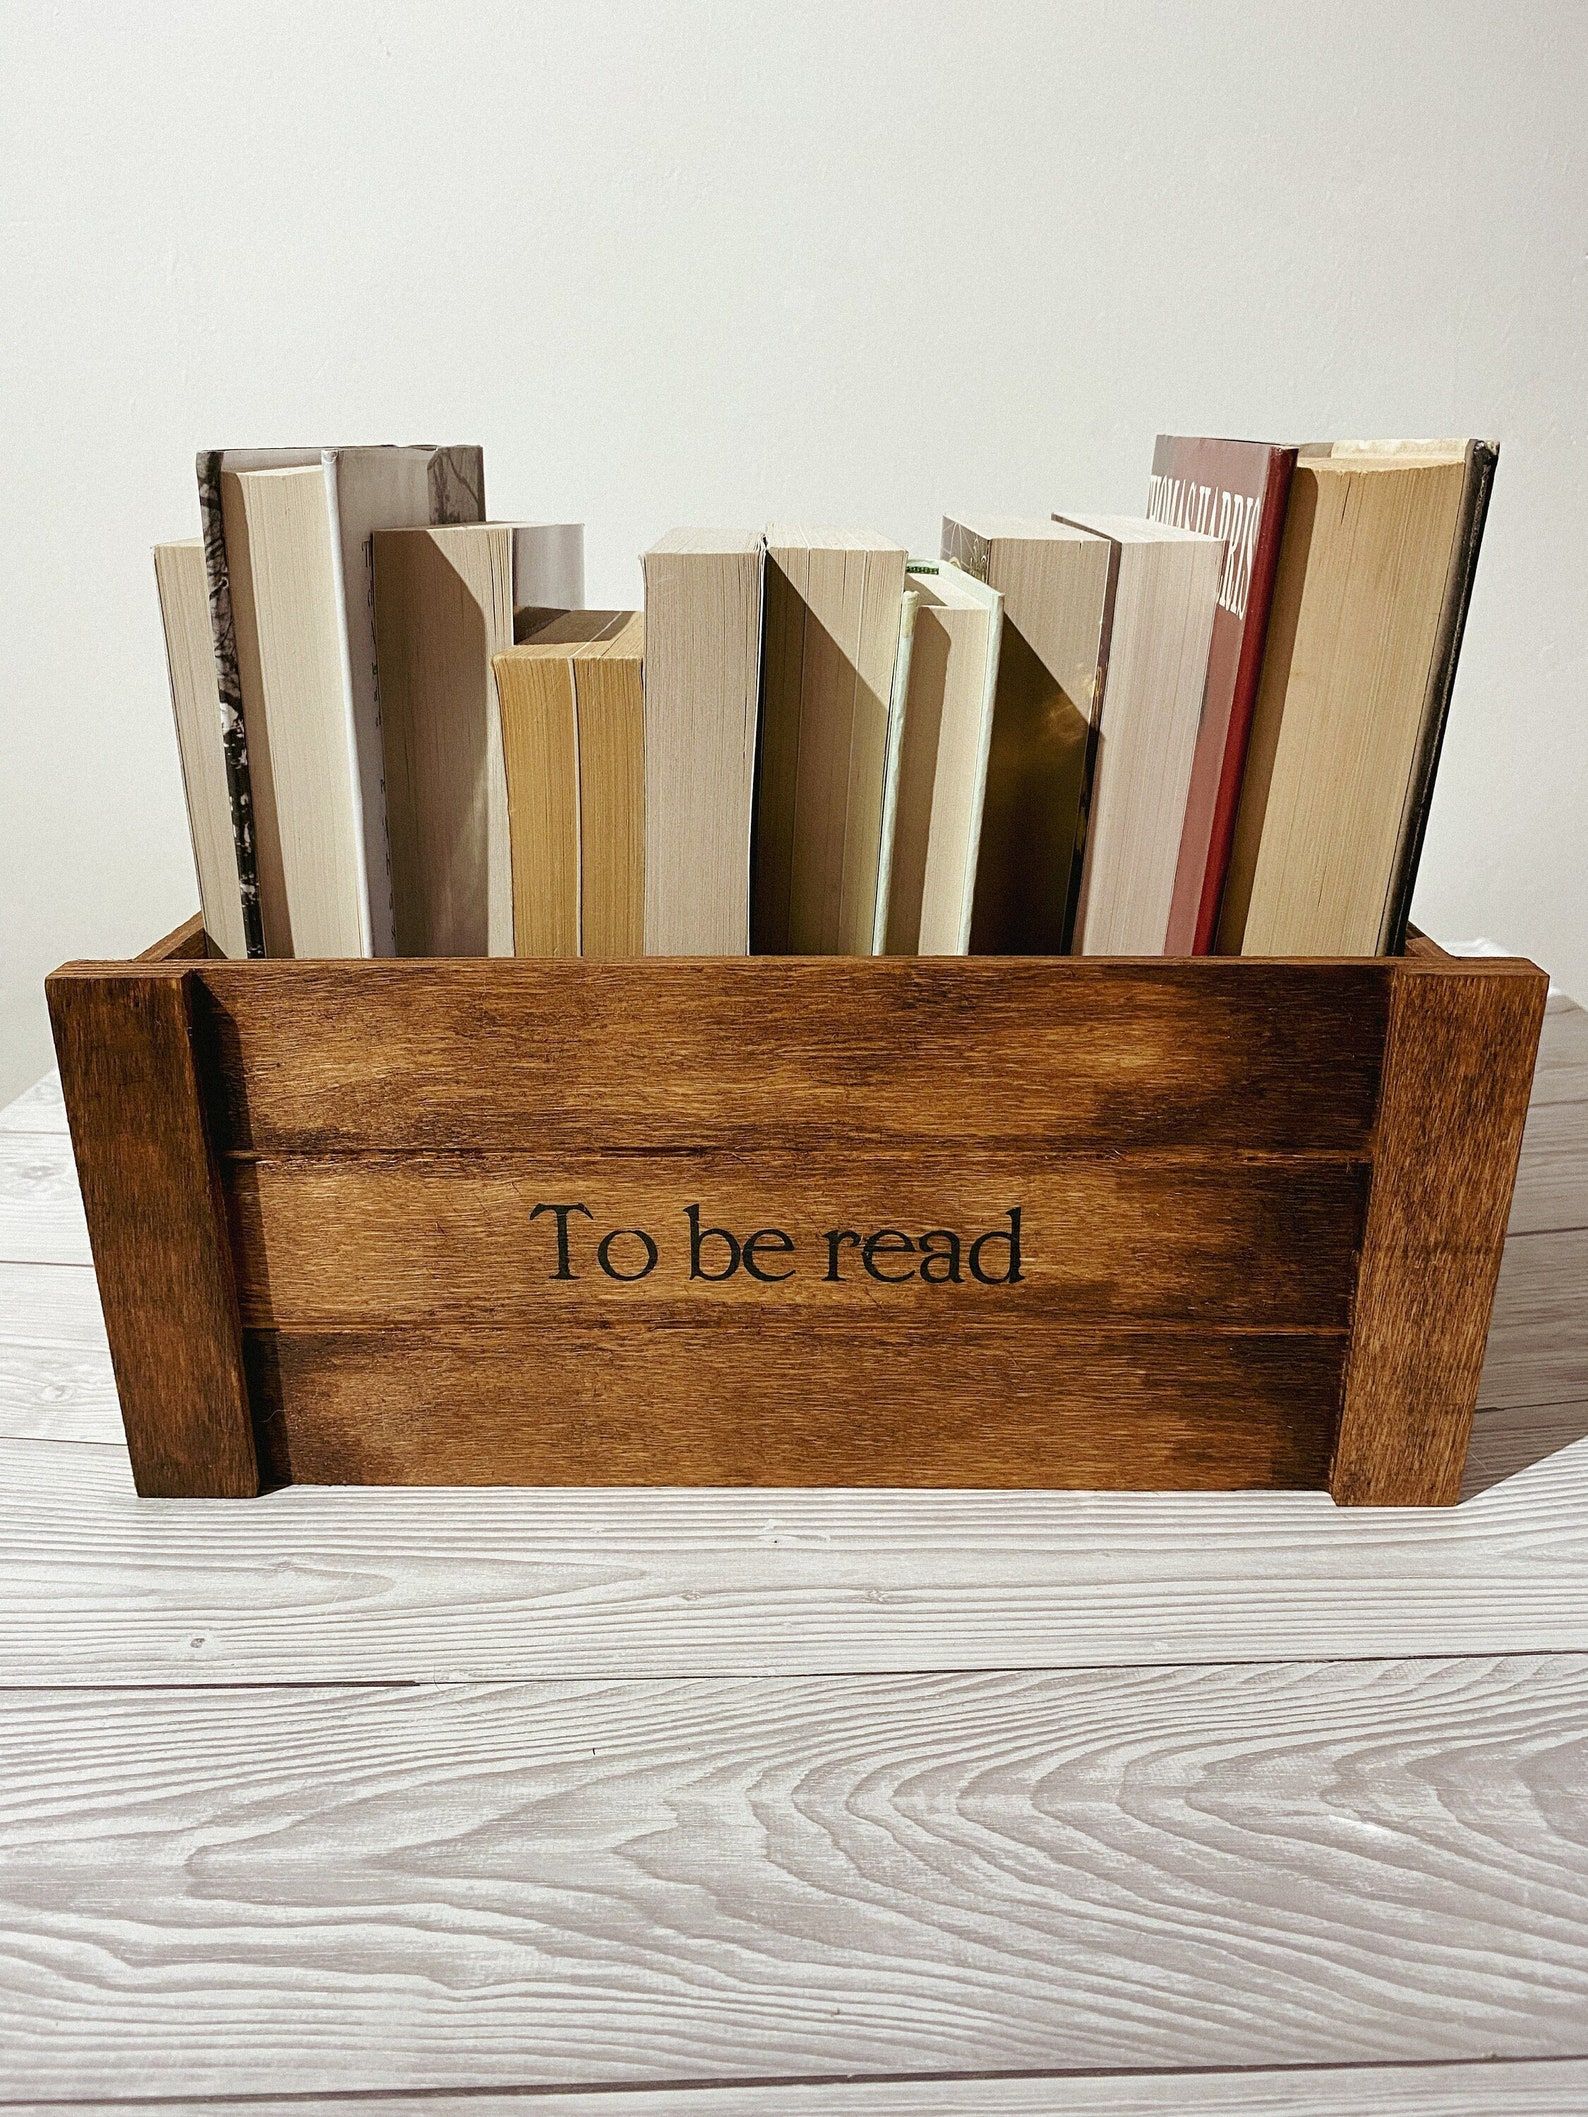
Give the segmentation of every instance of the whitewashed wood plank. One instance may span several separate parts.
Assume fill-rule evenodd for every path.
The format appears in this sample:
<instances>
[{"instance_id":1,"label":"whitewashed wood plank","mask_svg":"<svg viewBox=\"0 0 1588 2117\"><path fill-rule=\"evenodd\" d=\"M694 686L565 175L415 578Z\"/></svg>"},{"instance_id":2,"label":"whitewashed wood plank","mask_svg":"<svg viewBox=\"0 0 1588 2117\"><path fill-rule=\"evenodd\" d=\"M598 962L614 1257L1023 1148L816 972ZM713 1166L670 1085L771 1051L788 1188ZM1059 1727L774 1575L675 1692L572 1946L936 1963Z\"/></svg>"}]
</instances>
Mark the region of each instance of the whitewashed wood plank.
<instances>
[{"instance_id":1,"label":"whitewashed wood plank","mask_svg":"<svg viewBox=\"0 0 1588 2117\"><path fill-rule=\"evenodd\" d=\"M1480 1412L1475 1422L1463 1483L1463 1498L1467 1500L1581 1442L1588 1441L1588 1401L1555 1405L1522 1406L1511 1410Z\"/></svg>"},{"instance_id":2,"label":"whitewashed wood plank","mask_svg":"<svg viewBox=\"0 0 1588 2117\"><path fill-rule=\"evenodd\" d=\"M0 1920L13 1970L0 1984L0 2040L12 2094L198 2094L625 2082L1577 2055L1588 2013L1588 1658L1556 1657L1011 1675L4 1696L0 1701Z\"/></svg>"},{"instance_id":3,"label":"whitewashed wood plank","mask_svg":"<svg viewBox=\"0 0 1588 2117\"><path fill-rule=\"evenodd\" d=\"M92 1270L80 1266L0 1264L0 1438L40 1439L122 1444L122 1429L96 1283Z\"/></svg>"},{"instance_id":4,"label":"whitewashed wood plank","mask_svg":"<svg viewBox=\"0 0 1588 2117\"><path fill-rule=\"evenodd\" d=\"M88 1236L69 1137L51 1133L7 1133L0 1136L0 1262L91 1265Z\"/></svg>"},{"instance_id":5,"label":"whitewashed wood plank","mask_svg":"<svg viewBox=\"0 0 1588 2117\"><path fill-rule=\"evenodd\" d=\"M396 2107L401 2117L1176 2117L1207 2113L1230 2117L1579 2117L1588 2106L1588 2060L1569 2058L1375 2066L1020 2077L849 2081L601 2090L596 2103L588 2089L403 2093ZM392 2096L346 2092L206 2105L223 2117L394 2117ZM63 2108L72 2117L194 2117L191 2101L154 2100L73 2102ZM62 2103L5 2103L6 2117L63 2117Z\"/></svg>"},{"instance_id":6,"label":"whitewashed wood plank","mask_svg":"<svg viewBox=\"0 0 1588 2117\"><path fill-rule=\"evenodd\" d=\"M1478 1403L1485 1406L1572 1401L1588 1397L1588 1230L1571 1232L1524 1234L1510 1238L1506 1244L1492 1318Z\"/></svg>"},{"instance_id":7,"label":"whitewashed wood plank","mask_svg":"<svg viewBox=\"0 0 1588 2117\"><path fill-rule=\"evenodd\" d=\"M740 1491L456 1491L292 1489L248 1502L138 1501L120 1449L0 1442L0 1684L134 1684L617 1675L1030 1668L1389 1654L1588 1649L1588 1443L1531 1431L1524 1412L1484 1415L1479 1448L1501 1479L1455 1510L1336 1510L1323 1494L1186 1495Z\"/></svg>"},{"instance_id":8,"label":"whitewashed wood plank","mask_svg":"<svg viewBox=\"0 0 1588 2117\"><path fill-rule=\"evenodd\" d=\"M53 1071L0 1110L0 1133L48 1133L67 1134L67 1122L58 1072Z\"/></svg>"},{"instance_id":9,"label":"whitewashed wood plank","mask_svg":"<svg viewBox=\"0 0 1588 2117\"><path fill-rule=\"evenodd\" d=\"M1588 1103L1535 1104L1530 1111L1524 1136L1509 1226L1510 1234L1588 1228Z\"/></svg>"},{"instance_id":10,"label":"whitewashed wood plank","mask_svg":"<svg viewBox=\"0 0 1588 2117\"><path fill-rule=\"evenodd\" d=\"M1588 1012L1571 1000L1552 998L1546 1009L1532 1092L1532 1105L1588 1100Z\"/></svg>"}]
</instances>

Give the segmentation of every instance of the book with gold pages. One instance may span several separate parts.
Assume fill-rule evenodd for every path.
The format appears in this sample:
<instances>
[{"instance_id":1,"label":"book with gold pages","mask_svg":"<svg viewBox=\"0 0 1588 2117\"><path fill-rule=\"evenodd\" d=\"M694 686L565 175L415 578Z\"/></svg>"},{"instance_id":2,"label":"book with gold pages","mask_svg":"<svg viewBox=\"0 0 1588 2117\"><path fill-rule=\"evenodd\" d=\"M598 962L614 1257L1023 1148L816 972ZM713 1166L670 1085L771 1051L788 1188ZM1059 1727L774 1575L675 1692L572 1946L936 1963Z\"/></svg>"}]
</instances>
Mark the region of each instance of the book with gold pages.
<instances>
[{"instance_id":1,"label":"book with gold pages","mask_svg":"<svg viewBox=\"0 0 1588 2117\"><path fill-rule=\"evenodd\" d=\"M580 612L555 617L526 641L495 657L508 801L516 955L618 959L644 954L645 842L645 743L642 668L644 620L638 612Z\"/></svg>"},{"instance_id":2,"label":"book with gold pages","mask_svg":"<svg viewBox=\"0 0 1588 2117\"><path fill-rule=\"evenodd\" d=\"M1492 442L1457 441L1339 442L1302 447L1293 476L1220 927L1220 950L1251 955L1366 956L1398 951L1403 941L1497 451Z\"/></svg>"}]
</instances>

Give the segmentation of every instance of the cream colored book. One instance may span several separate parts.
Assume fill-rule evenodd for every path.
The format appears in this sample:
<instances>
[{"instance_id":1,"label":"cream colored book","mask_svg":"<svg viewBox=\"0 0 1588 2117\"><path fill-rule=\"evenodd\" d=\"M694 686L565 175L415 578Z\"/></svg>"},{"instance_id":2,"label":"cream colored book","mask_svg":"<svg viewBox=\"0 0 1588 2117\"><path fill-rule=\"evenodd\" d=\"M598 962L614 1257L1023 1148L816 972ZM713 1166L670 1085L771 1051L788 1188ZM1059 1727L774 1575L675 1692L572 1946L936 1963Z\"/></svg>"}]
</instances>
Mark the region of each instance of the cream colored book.
<instances>
[{"instance_id":1,"label":"cream colored book","mask_svg":"<svg viewBox=\"0 0 1588 2117\"><path fill-rule=\"evenodd\" d=\"M1293 477L1219 933L1221 951L1254 955L1375 955L1393 944L1404 919L1495 456L1489 444L1455 442L1343 443L1302 450Z\"/></svg>"},{"instance_id":2,"label":"cream colored book","mask_svg":"<svg viewBox=\"0 0 1588 2117\"><path fill-rule=\"evenodd\" d=\"M645 553L646 952L655 955L744 955L750 946L750 874L761 651L763 547L760 535L680 528Z\"/></svg>"},{"instance_id":3,"label":"cream colored book","mask_svg":"<svg viewBox=\"0 0 1588 2117\"><path fill-rule=\"evenodd\" d=\"M905 549L871 532L774 527L767 532L760 766L758 776L752 927L756 953L869 955L873 950L880 875L891 696L898 653Z\"/></svg>"},{"instance_id":4,"label":"cream colored book","mask_svg":"<svg viewBox=\"0 0 1588 2117\"><path fill-rule=\"evenodd\" d=\"M1090 779L1093 725L1099 696L1113 558L1109 540L1045 518L967 515L944 519L942 554L1003 596L1003 620L969 948L977 954L1057 954L1069 946L1078 892Z\"/></svg>"},{"instance_id":5,"label":"cream colored book","mask_svg":"<svg viewBox=\"0 0 1588 2117\"><path fill-rule=\"evenodd\" d=\"M520 955L613 957L643 953L644 881L644 713L642 683L643 620L637 612L574 612L555 620L495 660L508 791L516 953Z\"/></svg>"},{"instance_id":6,"label":"cream colored book","mask_svg":"<svg viewBox=\"0 0 1588 2117\"><path fill-rule=\"evenodd\" d=\"M948 561L911 560L906 577L918 600L914 622L891 849L891 870L884 953L959 956L968 952L1002 623L1002 596Z\"/></svg>"},{"instance_id":7,"label":"cream colored book","mask_svg":"<svg viewBox=\"0 0 1588 2117\"><path fill-rule=\"evenodd\" d=\"M342 615L326 477L318 465L223 473L220 482L232 610L252 784L260 908L267 954L341 958L369 953L368 908L356 746L344 684Z\"/></svg>"},{"instance_id":8,"label":"cream colored book","mask_svg":"<svg viewBox=\"0 0 1588 2117\"><path fill-rule=\"evenodd\" d=\"M229 959L247 954L231 803L222 744L219 700L202 543L196 539L155 546L153 555L164 630L170 689L195 867L205 927L214 945Z\"/></svg>"},{"instance_id":9,"label":"cream colored book","mask_svg":"<svg viewBox=\"0 0 1588 2117\"><path fill-rule=\"evenodd\" d=\"M1081 888L1071 951L1091 955L1162 955L1167 941L1225 546L1223 540L1140 517L1067 512L1059 519L1108 540L1115 549L1115 578Z\"/></svg>"},{"instance_id":10,"label":"cream colored book","mask_svg":"<svg viewBox=\"0 0 1588 2117\"><path fill-rule=\"evenodd\" d=\"M613 635L578 652L572 663L576 697L579 783L581 955L603 961L645 954L646 845L648 826L646 807L647 766L643 666L645 619L636 612Z\"/></svg>"},{"instance_id":11,"label":"cream colored book","mask_svg":"<svg viewBox=\"0 0 1588 2117\"><path fill-rule=\"evenodd\" d=\"M379 529L483 519L483 460L478 447L418 445L286 450L201 450L197 467L221 716L245 923L251 953L288 952L280 937L290 924L281 903L280 850L263 843L276 826L271 789L254 787L254 740L241 673L242 647L236 636L232 568L223 502L226 475L315 469L322 479L331 532L324 558L336 615L343 701L354 795L352 822L359 866L358 909L361 954L390 955L396 946L387 836L370 565L371 536ZM265 931L265 893L274 895L275 940ZM263 874L268 858L279 872ZM328 592L317 582L316 599Z\"/></svg>"},{"instance_id":12,"label":"cream colored book","mask_svg":"<svg viewBox=\"0 0 1588 2117\"><path fill-rule=\"evenodd\" d=\"M491 659L513 645L519 613L574 609L584 600L581 526L480 523L376 531L372 540L376 645L397 953L408 956L509 955L513 952L512 883L500 714Z\"/></svg>"},{"instance_id":13,"label":"cream colored book","mask_svg":"<svg viewBox=\"0 0 1588 2117\"><path fill-rule=\"evenodd\" d=\"M908 709L910 673L917 614L921 598L907 577L901 597L898 638L889 696L879 851L879 871L873 915L871 953L878 956L887 952L886 943L892 890L895 835L898 813Z\"/></svg>"}]
</instances>

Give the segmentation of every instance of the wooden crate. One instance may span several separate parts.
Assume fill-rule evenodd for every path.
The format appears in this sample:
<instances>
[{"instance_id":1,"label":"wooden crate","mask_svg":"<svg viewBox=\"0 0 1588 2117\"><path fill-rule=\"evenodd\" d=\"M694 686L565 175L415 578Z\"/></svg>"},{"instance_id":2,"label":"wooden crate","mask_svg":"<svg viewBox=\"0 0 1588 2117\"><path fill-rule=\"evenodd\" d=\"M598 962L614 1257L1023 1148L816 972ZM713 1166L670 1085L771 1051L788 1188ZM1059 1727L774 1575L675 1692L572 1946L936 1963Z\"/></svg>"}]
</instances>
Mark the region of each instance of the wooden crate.
<instances>
[{"instance_id":1,"label":"wooden crate","mask_svg":"<svg viewBox=\"0 0 1588 2117\"><path fill-rule=\"evenodd\" d=\"M1457 1497L1545 998L1545 977L1524 961L1454 960L1419 940L1401 960L1133 960L215 961L196 921L134 963L70 964L47 985L63 1083L136 1483L147 1494L236 1496L278 1483L862 1485L1178 1489L1325 1487L1342 1503L1445 1504Z\"/></svg>"}]
</instances>

